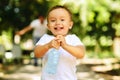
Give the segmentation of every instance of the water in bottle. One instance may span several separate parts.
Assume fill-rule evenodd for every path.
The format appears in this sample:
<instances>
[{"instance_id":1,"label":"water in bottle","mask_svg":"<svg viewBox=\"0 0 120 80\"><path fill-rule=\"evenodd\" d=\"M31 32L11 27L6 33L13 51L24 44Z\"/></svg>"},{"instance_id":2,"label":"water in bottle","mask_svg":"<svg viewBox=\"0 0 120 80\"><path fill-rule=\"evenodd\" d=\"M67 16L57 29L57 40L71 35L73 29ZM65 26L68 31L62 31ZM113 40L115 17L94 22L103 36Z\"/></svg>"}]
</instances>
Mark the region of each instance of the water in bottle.
<instances>
[{"instance_id":1,"label":"water in bottle","mask_svg":"<svg viewBox=\"0 0 120 80\"><path fill-rule=\"evenodd\" d=\"M46 69L45 69L48 74L55 74L57 70L57 66L59 61L60 54L58 50L53 48L48 52L48 60L46 65Z\"/></svg>"}]
</instances>

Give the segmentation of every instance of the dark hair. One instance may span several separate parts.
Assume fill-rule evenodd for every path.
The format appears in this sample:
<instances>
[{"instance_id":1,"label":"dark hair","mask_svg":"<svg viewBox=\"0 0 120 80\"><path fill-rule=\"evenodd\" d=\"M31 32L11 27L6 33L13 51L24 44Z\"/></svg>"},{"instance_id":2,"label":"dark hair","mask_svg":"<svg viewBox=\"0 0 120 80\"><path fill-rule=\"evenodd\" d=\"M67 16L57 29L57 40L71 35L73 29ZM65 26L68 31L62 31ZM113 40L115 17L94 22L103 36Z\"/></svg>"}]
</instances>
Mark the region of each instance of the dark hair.
<instances>
[{"instance_id":1,"label":"dark hair","mask_svg":"<svg viewBox=\"0 0 120 80\"><path fill-rule=\"evenodd\" d=\"M48 19L49 13L54 10L57 9L62 8L60 9L64 9L69 13L71 21L72 19L72 15L71 11L65 6L57 5L53 7L48 11L47 21Z\"/></svg>"}]
</instances>

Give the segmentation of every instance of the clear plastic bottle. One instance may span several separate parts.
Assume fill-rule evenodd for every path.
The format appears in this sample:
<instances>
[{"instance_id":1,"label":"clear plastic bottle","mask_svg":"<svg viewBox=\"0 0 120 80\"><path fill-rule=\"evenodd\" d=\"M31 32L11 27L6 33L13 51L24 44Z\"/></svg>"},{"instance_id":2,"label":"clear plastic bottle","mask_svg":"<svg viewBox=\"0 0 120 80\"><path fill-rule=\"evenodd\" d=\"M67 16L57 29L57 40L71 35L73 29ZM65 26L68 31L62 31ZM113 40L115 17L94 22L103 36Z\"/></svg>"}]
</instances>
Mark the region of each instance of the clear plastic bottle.
<instances>
[{"instance_id":1,"label":"clear plastic bottle","mask_svg":"<svg viewBox=\"0 0 120 80\"><path fill-rule=\"evenodd\" d=\"M46 65L46 69L45 69L48 74L55 74L57 70L58 63L59 61L60 53L57 49L53 48L48 52L48 60Z\"/></svg>"}]
</instances>

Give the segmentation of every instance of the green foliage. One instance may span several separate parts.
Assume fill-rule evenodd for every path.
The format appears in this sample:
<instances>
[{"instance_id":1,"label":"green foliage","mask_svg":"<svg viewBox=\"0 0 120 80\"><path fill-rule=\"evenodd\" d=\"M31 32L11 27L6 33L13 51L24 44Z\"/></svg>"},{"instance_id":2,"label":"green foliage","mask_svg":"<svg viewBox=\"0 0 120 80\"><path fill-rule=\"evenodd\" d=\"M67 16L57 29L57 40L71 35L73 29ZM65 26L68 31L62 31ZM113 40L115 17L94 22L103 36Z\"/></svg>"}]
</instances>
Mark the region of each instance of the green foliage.
<instances>
[{"instance_id":1,"label":"green foliage","mask_svg":"<svg viewBox=\"0 0 120 80\"><path fill-rule=\"evenodd\" d=\"M12 47L12 37L13 39L12 34L12 29L10 28L6 31L2 31L2 36L0 36L0 44L2 44L5 48L5 50L10 50Z\"/></svg>"},{"instance_id":2,"label":"green foliage","mask_svg":"<svg viewBox=\"0 0 120 80\"><path fill-rule=\"evenodd\" d=\"M94 51L88 50L88 53L85 55L89 58L98 58L102 59L107 58L115 58L115 57L112 51L108 51L107 49L105 50L103 50L103 51L99 53L95 53Z\"/></svg>"},{"instance_id":3,"label":"green foliage","mask_svg":"<svg viewBox=\"0 0 120 80\"><path fill-rule=\"evenodd\" d=\"M1 0L0 3L0 24L1 24L0 28L1 28L0 30L7 30L10 26L10 28L14 27L14 31L21 29L28 25L30 22L32 20L36 18L40 15L46 16L46 13L48 9L48 3L47 5L46 0L6 0L6 2L3 0Z\"/></svg>"}]
</instances>

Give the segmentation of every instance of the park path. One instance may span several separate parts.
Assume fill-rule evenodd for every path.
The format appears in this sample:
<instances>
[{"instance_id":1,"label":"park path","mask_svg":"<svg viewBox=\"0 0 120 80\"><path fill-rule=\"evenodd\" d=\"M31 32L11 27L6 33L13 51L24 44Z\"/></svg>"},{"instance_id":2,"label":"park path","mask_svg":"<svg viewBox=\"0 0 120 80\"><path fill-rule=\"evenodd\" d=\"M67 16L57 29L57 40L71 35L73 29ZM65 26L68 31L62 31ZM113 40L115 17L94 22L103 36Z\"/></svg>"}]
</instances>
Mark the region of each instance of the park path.
<instances>
[{"instance_id":1,"label":"park path","mask_svg":"<svg viewBox=\"0 0 120 80\"><path fill-rule=\"evenodd\" d=\"M39 66L30 65L26 65L18 66L20 67L13 65L15 66L13 66L10 68L14 70L15 71L2 74L0 71L0 80L41 80L41 74L40 70L41 72L41 67ZM115 79L111 79L109 76L98 74L100 73L95 73L95 72L91 70L89 66L81 64L82 65L78 64L80 65L77 65L77 74L78 80L113 80ZM119 78L118 80L120 80Z\"/></svg>"}]
</instances>

